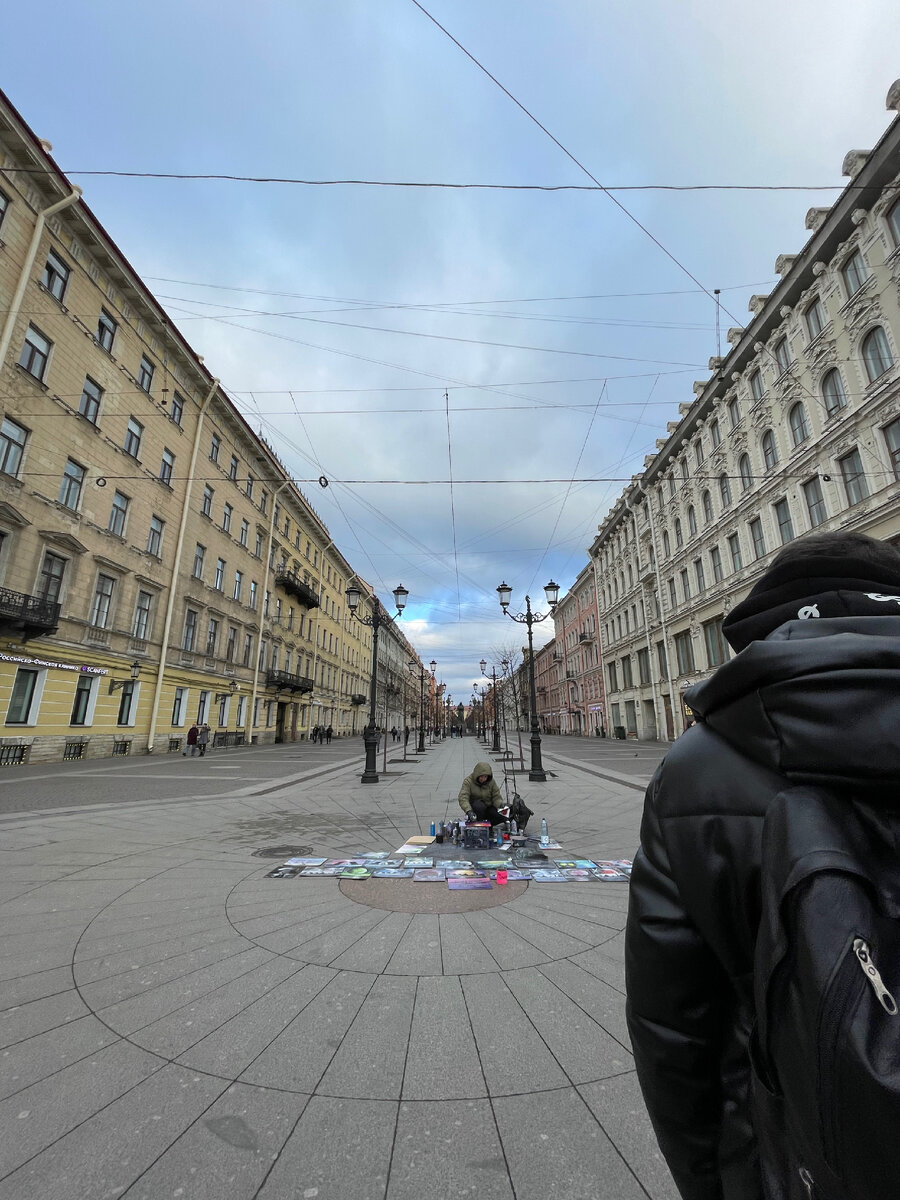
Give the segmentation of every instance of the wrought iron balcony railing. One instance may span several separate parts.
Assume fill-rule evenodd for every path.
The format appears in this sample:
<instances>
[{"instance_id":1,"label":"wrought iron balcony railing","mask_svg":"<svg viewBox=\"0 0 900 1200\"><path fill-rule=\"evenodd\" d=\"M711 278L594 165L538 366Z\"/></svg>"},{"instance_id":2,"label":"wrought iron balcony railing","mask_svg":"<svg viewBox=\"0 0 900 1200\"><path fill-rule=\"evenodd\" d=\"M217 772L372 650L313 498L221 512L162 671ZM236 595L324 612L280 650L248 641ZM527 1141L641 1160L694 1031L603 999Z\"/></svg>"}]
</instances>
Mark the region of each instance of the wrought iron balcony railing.
<instances>
[{"instance_id":1,"label":"wrought iron balcony railing","mask_svg":"<svg viewBox=\"0 0 900 1200\"><path fill-rule=\"evenodd\" d=\"M23 640L56 632L60 615L60 604L41 597L16 592L0 587L0 631L6 634L15 633Z\"/></svg>"},{"instance_id":2,"label":"wrought iron balcony railing","mask_svg":"<svg viewBox=\"0 0 900 1200\"><path fill-rule=\"evenodd\" d=\"M319 607L319 600L314 590L294 573L286 571L276 571L274 577L275 586L280 588L297 599L303 607L309 609Z\"/></svg>"},{"instance_id":3,"label":"wrought iron balcony railing","mask_svg":"<svg viewBox=\"0 0 900 1200\"><path fill-rule=\"evenodd\" d=\"M314 687L314 682L312 678L280 670L268 670L266 674L266 686L281 690L303 693L312 691Z\"/></svg>"}]
</instances>

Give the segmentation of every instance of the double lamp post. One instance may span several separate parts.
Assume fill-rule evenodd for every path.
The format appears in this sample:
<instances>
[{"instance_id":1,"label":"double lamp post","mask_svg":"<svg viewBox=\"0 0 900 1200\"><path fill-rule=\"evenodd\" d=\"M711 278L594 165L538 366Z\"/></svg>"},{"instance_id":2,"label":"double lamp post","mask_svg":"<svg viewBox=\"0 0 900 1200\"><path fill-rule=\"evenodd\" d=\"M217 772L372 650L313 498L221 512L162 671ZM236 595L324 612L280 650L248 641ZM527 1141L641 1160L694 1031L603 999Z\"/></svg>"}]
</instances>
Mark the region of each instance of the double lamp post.
<instances>
[{"instance_id":1,"label":"double lamp post","mask_svg":"<svg viewBox=\"0 0 900 1200\"><path fill-rule=\"evenodd\" d=\"M360 781L364 783L376 783L380 780L377 771L377 757L378 737L376 711L378 630L382 624L391 623L401 617L409 592L401 585L394 589L393 594L397 611L395 616L391 617L383 610L376 596L371 596L372 614L369 618L359 614L358 610L362 595L361 591L356 585L349 585L345 592L346 605L351 615L362 624L371 627L373 632L372 645L372 665L370 687L369 721L364 731L365 759L365 767Z\"/></svg>"},{"instance_id":2,"label":"double lamp post","mask_svg":"<svg viewBox=\"0 0 900 1200\"><path fill-rule=\"evenodd\" d=\"M525 597L526 608L524 613L513 614L508 611L511 600L512 589L503 582L496 588L502 612L512 620L527 625L529 671L531 764L529 774L529 781L546 782L546 773L542 766L540 730L537 711L532 630L534 624L541 622L554 613L558 602L559 586L551 580L544 588L549 610L543 614L532 612L529 595Z\"/></svg>"}]
</instances>

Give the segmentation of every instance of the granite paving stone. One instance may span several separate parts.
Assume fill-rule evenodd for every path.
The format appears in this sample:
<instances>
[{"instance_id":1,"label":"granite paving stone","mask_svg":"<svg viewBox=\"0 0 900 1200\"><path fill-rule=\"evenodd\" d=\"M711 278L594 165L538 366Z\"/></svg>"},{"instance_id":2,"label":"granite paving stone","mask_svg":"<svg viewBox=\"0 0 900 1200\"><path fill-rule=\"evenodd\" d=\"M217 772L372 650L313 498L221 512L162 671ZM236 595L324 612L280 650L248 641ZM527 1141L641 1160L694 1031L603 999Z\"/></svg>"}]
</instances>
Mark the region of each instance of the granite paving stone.
<instances>
[{"instance_id":1,"label":"granite paving stone","mask_svg":"<svg viewBox=\"0 0 900 1200\"><path fill-rule=\"evenodd\" d=\"M649 1125L644 1116L645 1111L635 1072L631 1071L620 1076L581 1086L578 1090L596 1118L653 1200L678 1200L678 1194Z\"/></svg>"},{"instance_id":2,"label":"granite paving stone","mask_svg":"<svg viewBox=\"0 0 900 1200\"><path fill-rule=\"evenodd\" d=\"M410 1027L416 997L417 979L402 976L377 978L318 1084L317 1093L330 1096L369 1099L399 1099L403 1081Z\"/></svg>"},{"instance_id":3,"label":"granite paving stone","mask_svg":"<svg viewBox=\"0 0 900 1200\"><path fill-rule=\"evenodd\" d=\"M412 919L400 940L385 969L387 974L430 975L438 975L442 973L439 916L432 914L416 914Z\"/></svg>"},{"instance_id":4,"label":"granite paving stone","mask_svg":"<svg viewBox=\"0 0 900 1200\"><path fill-rule=\"evenodd\" d=\"M10 1096L51 1074L119 1040L118 1036L91 1014L31 1037L3 1050L0 1056L0 1099Z\"/></svg>"},{"instance_id":5,"label":"granite paving stone","mask_svg":"<svg viewBox=\"0 0 900 1200\"><path fill-rule=\"evenodd\" d=\"M480 1200L515 1200L490 1102L484 1100L458 1100L441 1103L401 1103L386 1200L419 1200L427 1195L449 1200L458 1197L476 1197Z\"/></svg>"},{"instance_id":6,"label":"granite paving stone","mask_svg":"<svg viewBox=\"0 0 900 1200\"><path fill-rule=\"evenodd\" d=\"M413 1021L409 1036L405 1074L403 1078L403 1098L410 1100L436 1100L465 1099L486 1096L486 1086L459 978L453 976L424 977L419 980Z\"/></svg>"},{"instance_id":7,"label":"granite paving stone","mask_svg":"<svg viewBox=\"0 0 900 1200\"><path fill-rule=\"evenodd\" d=\"M382 914L382 920L368 929L364 937L360 938L332 960L329 965L337 969L341 969L380 973L385 970L400 941L407 930L412 919L410 915L403 913Z\"/></svg>"},{"instance_id":8,"label":"granite paving stone","mask_svg":"<svg viewBox=\"0 0 900 1200\"><path fill-rule=\"evenodd\" d=\"M443 971L447 974L462 974L499 971L499 965L489 952L470 924L467 916L459 914L449 914L439 916L439 931L441 943Z\"/></svg>"}]
</instances>

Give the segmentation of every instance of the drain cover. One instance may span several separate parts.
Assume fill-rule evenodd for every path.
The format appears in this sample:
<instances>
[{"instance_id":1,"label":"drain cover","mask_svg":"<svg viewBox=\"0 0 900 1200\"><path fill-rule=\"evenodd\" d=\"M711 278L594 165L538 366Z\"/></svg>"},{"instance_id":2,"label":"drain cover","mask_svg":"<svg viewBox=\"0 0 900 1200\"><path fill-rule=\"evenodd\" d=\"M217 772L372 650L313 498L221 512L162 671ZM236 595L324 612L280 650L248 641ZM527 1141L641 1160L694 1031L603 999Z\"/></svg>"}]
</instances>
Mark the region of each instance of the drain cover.
<instances>
[{"instance_id":1,"label":"drain cover","mask_svg":"<svg viewBox=\"0 0 900 1200\"><path fill-rule=\"evenodd\" d=\"M313 853L312 847L308 846L278 846L274 847L266 847L258 849L252 852L252 856L264 858L286 858L300 856L307 856Z\"/></svg>"}]
</instances>

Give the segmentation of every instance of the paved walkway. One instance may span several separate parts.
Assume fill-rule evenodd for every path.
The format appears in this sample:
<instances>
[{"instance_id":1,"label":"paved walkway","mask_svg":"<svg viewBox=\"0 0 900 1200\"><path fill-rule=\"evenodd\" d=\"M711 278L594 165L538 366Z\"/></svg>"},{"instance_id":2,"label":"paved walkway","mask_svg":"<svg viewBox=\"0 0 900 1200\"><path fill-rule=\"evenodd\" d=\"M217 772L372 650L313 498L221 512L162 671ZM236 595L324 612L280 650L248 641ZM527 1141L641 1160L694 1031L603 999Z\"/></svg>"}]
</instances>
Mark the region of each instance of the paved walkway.
<instances>
[{"instance_id":1,"label":"paved walkway","mask_svg":"<svg viewBox=\"0 0 900 1200\"><path fill-rule=\"evenodd\" d=\"M217 796L6 815L0 819L2 927L0 962L0 1200L158 1200L172 1196L191 1200L421 1200L478 1199L673 1200L676 1194L654 1142L635 1082L624 1019L622 940L628 889L622 884L534 884L508 903L464 914L407 914L350 900L334 879L268 880L274 862L253 856L253 850L284 845L336 857L367 849L394 850L407 836L454 812L460 778L487 752L472 738L431 747L422 759L405 763L389 753L388 772L376 786L359 784L360 762L307 765L286 758L279 781L271 763L258 783L223 784ZM569 853L599 857L631 857L636 849L641 801L639 776L574 761L559 738L547 764L556 774L545 786L521 781L518 788Z\"/></svg>"}]
</instances>

